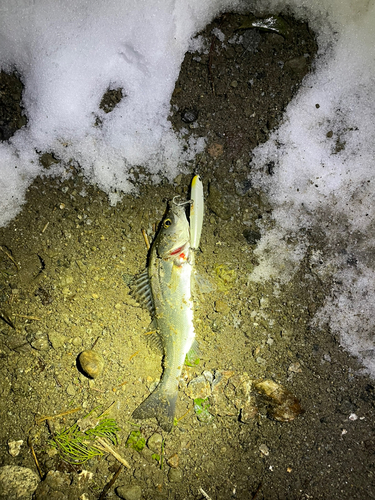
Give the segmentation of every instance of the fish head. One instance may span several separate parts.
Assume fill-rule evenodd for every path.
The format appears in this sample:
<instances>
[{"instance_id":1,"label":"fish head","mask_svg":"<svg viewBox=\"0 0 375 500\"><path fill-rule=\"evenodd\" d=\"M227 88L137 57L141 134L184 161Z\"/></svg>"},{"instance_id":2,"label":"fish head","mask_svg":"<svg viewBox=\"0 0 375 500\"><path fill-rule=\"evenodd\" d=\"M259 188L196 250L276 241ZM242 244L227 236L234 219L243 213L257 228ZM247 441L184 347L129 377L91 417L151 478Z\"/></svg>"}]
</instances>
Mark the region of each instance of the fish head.
<instances>
[{"instance_id":1,"label":"fish head","mask_svg":"<svg viewBox=\"0 0 375 500\"><path fill-rule=\"evenodd\" d=\"M158 235L155 241L156 250L159 257L165 260L176 260L177 264L182 263L188 259L190 246L190 232L189 223L186 216L185 207L172 202L165 216L162 221Z\"/></svg>"}]
</instances>

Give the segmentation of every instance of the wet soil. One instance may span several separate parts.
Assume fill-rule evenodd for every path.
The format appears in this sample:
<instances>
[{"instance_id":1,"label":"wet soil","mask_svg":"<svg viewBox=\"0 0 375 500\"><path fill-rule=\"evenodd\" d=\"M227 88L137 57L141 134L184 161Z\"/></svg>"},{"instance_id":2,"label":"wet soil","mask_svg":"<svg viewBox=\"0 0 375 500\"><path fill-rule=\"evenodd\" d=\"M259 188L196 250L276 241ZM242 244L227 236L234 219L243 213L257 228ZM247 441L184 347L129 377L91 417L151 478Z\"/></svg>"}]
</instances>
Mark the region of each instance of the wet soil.
<instances>
[{"instance_id":1,"label":"wet soil","mask_svg":"<svg viewBox=\"0 0 375 500\"><path fill-rule=\"evenodd\" d=\"M256 284L248 278L257 263L253 253L262 231L272 226L272 209L263 193L251 188L251 148L267 140L269 131L281 121L282 113L308 71L312 71L316 47L314 36L306 25L284 16L283 32L246 28L246 17L227 14L216 20L202 33L204 49L186 55L171 103L171 123L180 134L207 137L207 147L186 173L178 175L172 184L140 185L138 197L127 195L114 207L109 206L106 194L87 184L77 167L68 167L66 179L39 178L30 186L22 212L5 228L0 228L0 395L0 465L20 465L37 471L30 444L34 449L43 477L52 470L61 473L41 482L33 498L85 498L202 499L374 499L375 440L374 435L375 383L360 373L358 362L343 351L329 329L313 329L310 321L331 291L330 278L322 278L307 256L289 284L272 281ZM205 223L196 267L207 288L196 303L195 321L200 351L199 365L185 369L178 400L175 427L171 433L162 432L155 421L134 422L131 415L163 373L161 355L151 350L146 340L151 316L129 295L129 280L146 267L147 253L141 227L152 237L154 225L161 220L168 200L177 194L186 199L193 173L198 171L203 179L206 202ZM229 410L210 397L208 410L212 417L199 420L186 385L204 372L209 379L220 371L237 378L245 373L253 380L273 380L299 399L304 412L288 422L276 421L269 410L269 399L257 404L257 411L247 419L234 404L238 384L221 391ZM97 414L108 408L120 427L118 453L130 463L130 470L123 468L105 496L101 493L119 468L113 456L91 459L81 466L64 463L51 445L51 437L95 408ZM106 360L102 375L91 381L80 371L76 360L81 351L94 348ZM164 437L158 460L150 444L139 452L125 445L130 432L138 429L146 441L157 432ZM309 233L310 253L318 251L324 243L318 229ZM24 440L17 457L9 455L8 441ZM82 468L94 474L82 487L77 479ZM270 163L263 174L272 176L274 167Z\"/></svg>"}]
</instances>

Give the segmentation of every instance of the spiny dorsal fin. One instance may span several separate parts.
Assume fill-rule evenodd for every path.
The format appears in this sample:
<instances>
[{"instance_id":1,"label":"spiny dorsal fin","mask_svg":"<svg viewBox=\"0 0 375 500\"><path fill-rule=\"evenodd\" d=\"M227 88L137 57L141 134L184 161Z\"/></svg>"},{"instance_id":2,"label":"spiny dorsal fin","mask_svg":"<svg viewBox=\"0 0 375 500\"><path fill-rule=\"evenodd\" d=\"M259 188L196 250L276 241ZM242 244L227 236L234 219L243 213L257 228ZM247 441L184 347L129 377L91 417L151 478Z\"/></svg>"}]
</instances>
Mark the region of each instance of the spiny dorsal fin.
<instances>
[{"instance_id":1,"label":"spiny dorsal fin","mask_svg":"<svg viewBox=\"0 0 375 500\"><path fill-rule=\"evenodd\" d=\"M134 277L134 278L129 285L130 291L131 296L138 301L139 304L150 312L151 316L154 316L155 311L150 282L147 268L142 273Z\"/></svg>"}]
</instances>

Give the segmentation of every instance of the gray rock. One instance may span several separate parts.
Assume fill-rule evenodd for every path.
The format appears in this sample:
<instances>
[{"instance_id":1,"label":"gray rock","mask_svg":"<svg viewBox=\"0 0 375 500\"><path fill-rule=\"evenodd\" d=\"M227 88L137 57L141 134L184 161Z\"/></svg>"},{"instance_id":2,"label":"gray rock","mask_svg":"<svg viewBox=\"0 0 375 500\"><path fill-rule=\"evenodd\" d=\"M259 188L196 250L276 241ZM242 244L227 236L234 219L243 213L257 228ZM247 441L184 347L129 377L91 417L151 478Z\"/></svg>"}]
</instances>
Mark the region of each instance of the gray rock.
<instances>
[{"instance_id":1,"label":"gray rock","mask_svg":"<svg viewBox=\"0 0 375 500\"><path fill-rule=\"evenodd\" d=\"M233 213L234 212L232 200L229 195L224 194L221 190L213 184L210 183L208 200L207 200L209 208L219 217L224 220L229 220Z\"/></svg>"},{"instance_id":2,"label":"gray rock","mask_svg":"<svg viewBox=\"0 0 375 500\"><path fill-rule=\"evenodd\" d=\"M0 468L0 500L31 500L34 492L35 491L40 480L37 474L30 469L18 466L4 466Z\"/></svg>"},{"instance_id":3,"label":"gray rock","mask_svg":"<svg viewBox=\"0 0 375 500\"><path fill-rule=\"evenodd\" d=\"M141 487L137 485L133 485L133 486L128 485L126 486L120 486L116 488L116 493L119 497L120 498L124 500L140 500L142 495L142 491Z\"/></svg>"},{"instance_id":4,"label":"gray rock","mask_svg":"<svg viewBox=\"0 0 375 500\"><path fill-rule=\"evenodd\" d=\"M176 468L172 468L169 470L168 477L169 481L172 483L181 482L183 478L183 473L181 469Z\"/></svg>"},{"instance_id":5,"label":"gray rock","mask_svg":"<svg viewBox=\"0 0 375 500\"><path fill-rule=\"evenodd\" d=\"M37 350L48 350L50 347L49 339L46 333L41 331L37 331L33 337L30 342L32 347Z\"/></svg>"},{"instance_id":6,"label":"gray rock","mask_svg":"<svg viewBox=\"0 0 375 500\"><path fill-rule=\"evenodd\" d=\"M66 340L66 337L58 332L53 331L49 331L48 334L49 339L54 349L57 349L62 348Z\"/></svg>"},{"instance_id":7,"label":"gray rock","mask_svg":"<svg viewBox=\"0 0 375 500\"><path fill-rule=\"evenodd\" d=\"M186 390L186 394L192 399L200 398L205 399L211 395L211 388L210 384L206 379L204 375L201 375L190 381Z\"/></svg>"},{"instance_id":8,"label":"gray rock","mask_svg":"<svg viewBox=\"0 0 375 500\"><path fill-rule=\"evenodd\" d=\"M151 435L147 442L147 445L149 449L155 452L160 453L162 444L163 438L159 433L153 433L155 434Z\"/></svg>"},{"instance_id":9,"label":"gray rock","mask_svg":"<svg viewBox=\"0 0 375 500\"><path fill-rule=\"evenodd\" d=\"M89 483L93 476L91 472L84 470L79 474L73 473L67 473L51 470L42 482L40 482L34 494L33 500L65 500L90 499L91 495L89 492Z\"/></svg>"}]
</instances>

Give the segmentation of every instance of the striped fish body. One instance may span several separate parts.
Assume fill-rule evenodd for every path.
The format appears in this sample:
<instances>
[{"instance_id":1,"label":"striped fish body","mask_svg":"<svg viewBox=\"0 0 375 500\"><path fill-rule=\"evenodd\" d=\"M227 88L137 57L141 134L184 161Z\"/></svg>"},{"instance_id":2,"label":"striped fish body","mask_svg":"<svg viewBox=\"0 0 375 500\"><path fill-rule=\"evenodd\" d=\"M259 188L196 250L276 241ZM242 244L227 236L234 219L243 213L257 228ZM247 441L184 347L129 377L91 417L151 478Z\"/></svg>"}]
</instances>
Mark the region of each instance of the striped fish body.
<instances>
[{"instance_id":1,"label":"striped fish body","mask_svg":"<svg viewBox=\"0 0 375 500\"><path fill-rule=\"evenodd\" d=\"M164 354L164 368L161 380L154 392L134 411L133 417L141 419L155 417L163 429L168 432L172 429L178 390L179 380L186 356L193 344L195 336L193 321L192 282L194 273L190 245L190 230L184 207L172 203L170 208L163 220L159 232L152 245L147 273L143 274L135 283L134 294L140 302L147 303L153 318L154 323L162 342Z\"/></svg>"}]
</instances>

